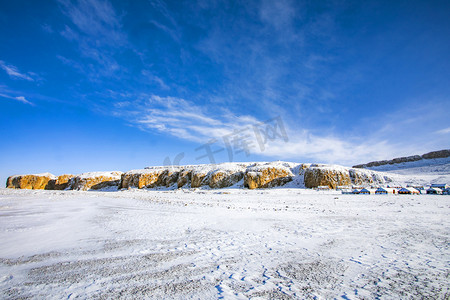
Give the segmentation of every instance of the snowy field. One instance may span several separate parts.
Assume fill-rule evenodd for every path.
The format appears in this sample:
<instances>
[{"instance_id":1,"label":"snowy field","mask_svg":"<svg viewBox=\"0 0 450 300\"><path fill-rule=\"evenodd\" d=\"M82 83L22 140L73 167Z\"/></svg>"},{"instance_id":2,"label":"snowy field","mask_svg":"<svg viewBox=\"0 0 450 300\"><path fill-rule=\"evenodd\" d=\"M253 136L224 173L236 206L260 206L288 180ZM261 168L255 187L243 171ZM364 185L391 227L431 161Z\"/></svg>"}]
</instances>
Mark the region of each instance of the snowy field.
<instances>
[{"instance_id":1,"label":"snowy field","mask_svg":"<svg viewBox=\"0 0 450 300\"><path fill-rule=\"evenodd\" d=\"M12 190L0 189L0 299L31 298L49 299L96 298L213 299L258 298L262 299L317 298L359 299L368 298L397 299L450 299L450 196L430 195L356 195L322 194L298 189L246 190L204 190L89 192Z\"/></svg>"}]
</instances>

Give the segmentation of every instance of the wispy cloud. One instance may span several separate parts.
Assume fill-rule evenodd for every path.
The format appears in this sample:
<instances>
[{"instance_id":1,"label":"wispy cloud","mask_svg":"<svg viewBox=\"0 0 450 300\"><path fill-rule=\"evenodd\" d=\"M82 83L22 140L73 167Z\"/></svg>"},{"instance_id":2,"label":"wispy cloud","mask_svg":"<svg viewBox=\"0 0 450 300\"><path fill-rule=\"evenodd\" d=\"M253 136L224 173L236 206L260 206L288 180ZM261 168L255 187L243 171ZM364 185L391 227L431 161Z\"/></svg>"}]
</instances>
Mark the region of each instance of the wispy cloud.
<instances>
[{"instance_id":1,"label":"wispy cloud","mask_svg":"<svg viewBox=\"0 0 450 300\"><path fill-rule=\"evenodd\" d=\"M48 24L45 23L41 25L41 29L45 32L50 34L54 33L54 29Z\"/></svg>"},{"instance_id":2,"label":"wispy cloud","mask_svg":"<svg viewBox=\"0 0 450 300\"><path fill-rule=\"evenodd\" d=\"M292 22L296 14L296 10L293 5L292 1L288 1L284 0L277 1L263 0L259 8L259 15L261 20L266 23L272 26L278 30L286 30L286 28L290 29L292 26Z\"/></svg>"},{"instance_id":3,"label":"wispy cloud","mask_svg":"<svg viewBox=\"0 0 450 300\"><path fill-rule=\"evenodd\" d=\"M31 105L35 105L29 101L23 96L18 96L14 98L16 99L16 100L23 103Z\"/></svg>"},{"instance_id":4,"label":"wispy cloud","mask_svg":"<svg viewBox=\"0 0 450 300\"><path fill-rule=\"evenodd\" d=\"M368 161L373 160L390 158L397 153L401 153L397 145L381 140L368 139L355 141L331 135L321 136L313 134L308 130L298 131L288 128L289 143L284 143L280 140L276 140L268 145L267 149L261 154L271 157L277 157L282 159L302 157L311 162L336 163L346 165L351 165Z\"/></svg>"},{"instance_id":5,"label":"wispy cloud","mask_svg":"<svg viewBox=\"0 0 450 300\"><path fill-rule=\"evenodd\" d=\"M217 12L218 17L208 21L205 36L195 46L223 70L223 85L217 88L217 94L238 106L243 101L250 104L262 114L275 111L286 116L295 114L296 119L308 114L305 108L323 113L336 97L336 85L329 84L335 79L327 75L328 65L333 63L332 51L333 47L332 43L315 47L319 36L332 36L334 16L312 12L316 18L304 18L310 8L295 1L283 0L281 1L259 1L250 5L243 5L237 14L230 17L230 11ZM325 19L329 25L319 28L315 25ZM343 74L337 74L333 76L344 78Z\"/></svg>"},{"instance_id":6,"label":"wispy cloud","mask_svg":"<svg viewBox=\"0 0 450 300\"><path fill-rule=\"evenodd\" d=\"M59 0L64 12L70 19L79 31L87 36L96 37L99 42L117 46L122 45L126 42L126 38L121 29L120 19L117 15L112 5L108 1L102 0L80 0L76 2L76 4L69 0Z\"/></svg>"},{"instance_id":7,"label":"wispy cloud","mask_svg":"<svg viewBox=\"0 0 450 300\"><path fill-rule=\"evenodd\" d=\"M436 131L435 132L435 133L440 134L449 134L450 132L450 127L446 128L444 128L440 130Z\"/></svg>"},{"instance_id":8,"label":"wispy cloud","mask_svg":"<svg viewBox=\"0 0 450 300\"><path fill-rule=\"evenodd\" d=\"M2 68L10 77L14 79L18 79L30 81L34 81L34 79L29 75L32 75L32 73L26 73L20 72L18 68L12 65L7 64L3 61L0 60L0 68Z\"/></svg>"},{"instance_id":9,"label":"wispy cloud","mask_svg":"<svg viewBox=\"0 0 450 300\"><path fill-rule=\"evenodd\" d=\"M160 13L163 18L164 24L155 20L149 21L155 26L166 33L171 36L174 41L180 42L181 36L181 31L179 26L177 22L169 10L164 2L160 0L151 0L150 3L156 11Z\"/></svg>"},{"instance_id":10,"label":"wispy cloud","mask_svg":"<svg viewBox=\"0 0 450 300\"><path fill-rule=\"evenodd\" d=\"M149 80L158 84L162 90L169 90L170 88L164 81L164 80L147 70L142 70L142 75L149 79Z\"/></svg>"},{"instance_id":11,"label":"wispy cloud","mask_svg":"<svg viewBox=\"0 0 450 300\"><path fill-rule=\"evenodd\" d=\"M0 93L0 97L1 97L14 100L26 104L33 106L34 106L34 104L26 99L24 96L13 96L5 94Z\"/></svg>"},{"instance_id":12,"label":"wispy cloud","mask_svg":"<svg viewBox=\"0 0 450 300\"><path fill-rule=\"evenodd\" d=\"M150 0L151 5L165 17L173 26L177 26L177 23L168 9L166 4L163 1L159 0Z\"/></svg>"},{"instance_id":13,"label":"wispy cloud","mask_svg":"<svg viewBox=\"0 0 450 300\"><path fill-rule=\"evenodd\" d=\"M395 145L379 140L353 141L333 136L318 136L305 129L299 130L292 128L281 118L282 125L285 129L286 136L269 140L262 148L254 129L275 125L249 115L243 115L237 116L226 110L218 110L213 114L211 108L207 110L203 107L185 99L173 97L162 97L155 95L148 95L137 101L127 101L116 103L115 115L126 119L134 126L146 131L158 132L186 140L203 144L207 143L213 140L223 147L227 147L226 142L233 141L250 145L248 149L253 154L284 159L308 159L322 162L351 164L364 162L368 159L379 159L390 157L395 151Z\"/></svg>"},{"instance_id":14,"label":"wispy cloud","mask_svg":"<svg viewBox=\"0 0 450 300\"><path fill-rule=\"evenodd\" d=\"M178 13L172 13L163 0L149 0L153 8L144 23L149 23L172 38L176 43L169 40L154 28L142 43L135 43L145 47L136 50L130 30L130 40L123 29L122 18L108 0L58 0L62 10L69 20L60 34L66 39L78 45L82 58L58 55L60 61L84 74L91 80L98 80L105 76L132 74L134 78L123 76L113 77L125 84L112 85L102 90L104 98L91 95L98 107L104 103L104 111L109 111L113 102L112 113L125 119L140 129L164 134L199 143L205 143L212 139L223 141L223 137L278 115L283 118L290 141L274 141L263 150L253 149L253 153L283 159L305 157L315 161L347 163L357 163L414 153L421 144L413 134L407 133L411 123L425 120L422 112L404 113L417 119L399 117L400 113L392 108L384 117L379 113L373 115L373 120L365 122L360 116L349 121L340 119L352 115L342 99L350 95L339 92L355 82L352 67L335 58L343 46L335 44L334 33L338 30L336 10L318 9L315 5L301 4L292 0L260 1L250 4L218 5L211 16L213 2L193 5L180 4ZM131 61L123 55L126 48L140 55L141 64L130 66L128 74L126 65L118 62ZM442 123L437 127L430 127L432 132L449 124ZM447 134L446 128L435 133ZM173 97L155 95L168 95L168 90ZM416 139L414 143L407 143L412 139Z\"/></svg>"},{"instance_id":15,"label":"wispy cloud","mask_svg":"<svg viewBox=\"0 0 450 300\"><path fill-rule=\"evenodd\" d=\"M202 143L210 139L220 137L232 133L234 129L248 125L248 121L257 122L255 118L249 116L237 117L225 110L221 112L222 118L218 118L207 114L205 108L183 99L174 97L162 97L155 95L148 95L139 101L135 101L125 109L124 104L129 102L120 102L116 105L118 109L115 114L126 118L139 128L146 130L156 130L162 133L166 133L187 140Z\"/></svg>"},{"instance_id":16,"label":"wispy cloud","mask_svg":"<svg viewBox=\"0 0 450 300\"><path fill-rule=\"evenodd\" d=\"M68 0L59 0L61 9L71 22L59 33L68 40L77 43L83 57L95 61L96 65L89 68L75 68L81 72L85 71L89 78L94 79L99 75L106 76L113 76L122 68L113 56L121 49L128 46L127 35L123 32L120 18L115 11L112 5L107 0L80 0L76 2ZM70 65L75 66L72 62ZM67 63L67 59L63 62Z\"/></svg>"}]
</instances>

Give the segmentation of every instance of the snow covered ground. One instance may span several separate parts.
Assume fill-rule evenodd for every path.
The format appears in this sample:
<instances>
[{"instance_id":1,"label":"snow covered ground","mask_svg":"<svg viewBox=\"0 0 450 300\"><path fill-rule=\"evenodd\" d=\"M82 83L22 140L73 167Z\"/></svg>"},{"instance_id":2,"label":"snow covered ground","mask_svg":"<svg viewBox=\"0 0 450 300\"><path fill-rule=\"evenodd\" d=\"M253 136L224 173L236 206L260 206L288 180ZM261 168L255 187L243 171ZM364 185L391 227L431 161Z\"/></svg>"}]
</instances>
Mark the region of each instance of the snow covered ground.
<instances>
[{"instance_id":1,"label":"snow covered ground","mask_svg":"<svg viewBox=\"0 0 450 300\"><path fill-rule=\"evenodd\" d=\"M450 196L432 195L348 195L328 194L299 189L246 190L242 189L158 191L138 190L106 192L9 190L0 188L0 298L77 298L200 298L204 299L225 298L339 298L343 299L384 298L388 299L427 298L448 299L450 295Z\"/></svg>"}]
</instances>

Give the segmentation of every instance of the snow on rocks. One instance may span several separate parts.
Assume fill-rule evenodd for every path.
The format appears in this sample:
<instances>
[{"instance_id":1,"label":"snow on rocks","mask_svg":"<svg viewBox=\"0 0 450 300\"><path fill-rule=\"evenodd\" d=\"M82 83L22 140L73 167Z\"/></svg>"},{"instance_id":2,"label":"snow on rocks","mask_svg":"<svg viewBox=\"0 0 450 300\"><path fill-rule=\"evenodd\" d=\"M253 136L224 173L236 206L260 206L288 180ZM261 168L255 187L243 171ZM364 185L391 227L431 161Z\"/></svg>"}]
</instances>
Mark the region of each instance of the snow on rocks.
<instances>
[{"instance_id":1,"label":"snow on rocks","mask_svg":"<svg viewBox=\"0 0 450 300\"><path fill-rule=\"evenodd\" d=\"M337 166L331 166L327 167L311 167L306 169L304 175L304 180L306 188L314 188L320 186L327 186L334 189L338 186L348 186L352 184L351 178L347 169Z\"/></svg>"},{"instance_id":2,"label":"snow on rocks","mask_svg":"<svg viewBox=\"0 0 450 300\"><path fill-rule=\"evenodd\" d=\"M234 172L229 170L215 170L211 175L209 185L212 188L223 188L231 186L239 182L244 176L244 175L243 171Z\"/></svg>"},{"instance_id":3,"label":"snow on rocks","mask_svg":"<svg viewBox=\"0 0 450 300\"><path fill-rule=\"evenodd\" d=\"M338 186L363 185L382 185L395 181L389 174L386 174L369 170L349 168L337 165L316 165L314 164L307 168L304 173L305 187L310 188L315 188L319 186L327 186L334 189Z\"/></svg>"},{"instance_id":4,"label":"snow on rocks","mask_svg":"<svg viewBox=\"0 0 450 300\"><path fill-rule=\"evenodd\" d=\"M207 165L203 165L193 166L191 172L191 188L197 188L203 186L208 186L211 188L223 188L231 186L239 182L244 177L244 173L246 168L248 164L238 163L222 163L224 164L212 165L214 164Z\"/></svg>"},{"instance_id":5,"label":"snow on rocks","mask_svg":"<svg viewBox=\"0 0 450 300\"><path fill-rule=\"evenodd\" d=\"M278 162L274 163L265 163L263 164L257 163L247 169L245 173L244 180L244 186L250 189L261 188L268 188L272 187L281 186L293 180L294 175L291 169L297 167L298 164Z\"/></svg>"},{"instance_id":6,"label":"snow on rocks","mask_svg":"<svg viewBox=\"0 0 450 300\"><path fill-rule=\"evenodd\" d=\"M178 187L176 188L186 187L199 188L205 186L212 188L222 188L231 186L243 179L246 164L232 163L225 163L217 165L210 164L200 165L191 165L179 167L151 167L140 170L134 170L124 173L122 176L121 188L144 188L167 187Z\"/></svg>"},{"instance_id":7,"label":"snow on rocks","mask_svg":"<svg viewBox=\"0 0 450 300\"><path fill-rule=\"evenodd\" d=\"M76 175L69 174L59 175L56 179L52 179L50 180L46 189L53 190L64 190L68 187L70 179L76 176Z\"/></svg>"},{"instance_id":8,"label":"snow on rocks","mask_svg":"<svg viewBox=\"0 0 450 300\"><path fill-rule=\"evenodd\" d=\"M350 178L351 178L353 184L358 185L365 185L372 184L379 185L388 184L395 181L394 176L391 175L393 174L387 174L385 173L362 169L356 169L350 168L352 169L349 169Z\"/></svg>"},{"instance_id":9,"label":"snow on rocks","mask_svg":"<svg viewBox=\"0 0 450 300\"><path fill-rule=\"evenodd\" d=\"M222 188L229 187L236 184L244 178L244 173L246 169L247 165L245 164L234 164L228 163L226 164L222 164L216 169L210 172L209 187L212 188Z\"/></svg>"},{"instance_id":10,"label":"snow on rocks","mask_svg":"<svg viewBox=\"0 0 450 300\"><path fill-rule=\"evenodd\" d=\"M180 188L188 185L189 184L190 184L192 172L192 170L188 169L182 169L179 173L179 175L177 181L177 187Z\"/></svg>"},{"instance_id":11,"label":"snow on rocks","mask_svg":"<svg viewBox=\"0 0 450 300\"><path fill-rule=\"evenodd\" d=\"M120 183L121 179L122 172L118 171L113 171L109 172L90 172L81 174L74 177L70 178L67 188L73 190L84 190L82 191L91 190L96 190L105 188L110 187L118 187Z\"/></svg>"},{"instance_id":12,"label":"snow on rocks","mask_svg":"<svg viewBox=\"0 0 450 300\"><path fill-rule=\"evenodd\" d=\"M203 185L209 185L209 178L208 174L212 171L212 166L210 165L206 165L198 168L194 168L191 172L191 187L194 188L198 188L202 186Z\"/></svg>"},{"instance_id":13,"label":"snow on rocks","mask_svg":"<svg viewBox=\"0 0 450 300\"><path fill-rule=\"evenodd\" d=\"M35 174L19 175L10 176L7 180L7 187L17 189L49 189L49 181L57 178L54 175L49 173L43 173L39 174Z\"/></svg>"},{"instance_id":14,"label":"snow on rocks","mask_svg":"<svg viewBox=\"0 0 450 300\"><path fill-rule=\"evenodd\" d=\"M134 170L127 172L122 175L121 181L120 188L153 188L157 186L161 186L166 185L166 179L168 174L168 170L163 168L156 168L154 169L150 169Z\"/></svg>"},{"instance_id":15,"label":"snow on rocks","mask_svg":"<svg viewBox=\"0 0 450 300\"><path fill-rule=\"evenodd\" d=\"M95 172L76 175L63 175L56 177L51 174L19 175L8 178L7 187L11 188L40 189L70 189L81 190L111 188L126 189L135 188L140 189L163 188L167 189L188 188L216 189L230 187L255 189L285 186L287 188L316 188L320 186L327 186L333 190L337 187L354 185L370 187L375 186L417 184L428 184L434 180L443 181L442 177L419 175L415 176L381 172L367 169L350 168L337 165L315 164L306 164L278 161L274 162L232 163L177 166L166 166L148 167L144 169L132 170L124 173L120 172Z\"/></svg>"}]
</instances>

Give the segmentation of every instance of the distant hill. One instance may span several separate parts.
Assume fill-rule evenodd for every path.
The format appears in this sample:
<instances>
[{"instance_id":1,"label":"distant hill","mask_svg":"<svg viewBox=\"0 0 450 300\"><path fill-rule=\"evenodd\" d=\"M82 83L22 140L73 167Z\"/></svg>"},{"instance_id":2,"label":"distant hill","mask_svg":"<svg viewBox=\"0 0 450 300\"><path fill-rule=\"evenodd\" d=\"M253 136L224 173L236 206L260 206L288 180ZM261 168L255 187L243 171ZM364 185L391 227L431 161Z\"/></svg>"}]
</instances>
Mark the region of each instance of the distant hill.
<instances>
[{"instance_id":1,"label":"distant hill","mask_svg":"<svg viewBox=\"0 0 450 300\"><path fill-rule=\"evenodd\" d=\"M392 172L403 174L419 174L423 173L446 174L450 174L450 149L444 149L446 150L435 151L420 155L395 158L390 160L384 160L371 162L364 164L355 165L354 168L361 168L379 171Z\"/></svg>"}]
</instances>

